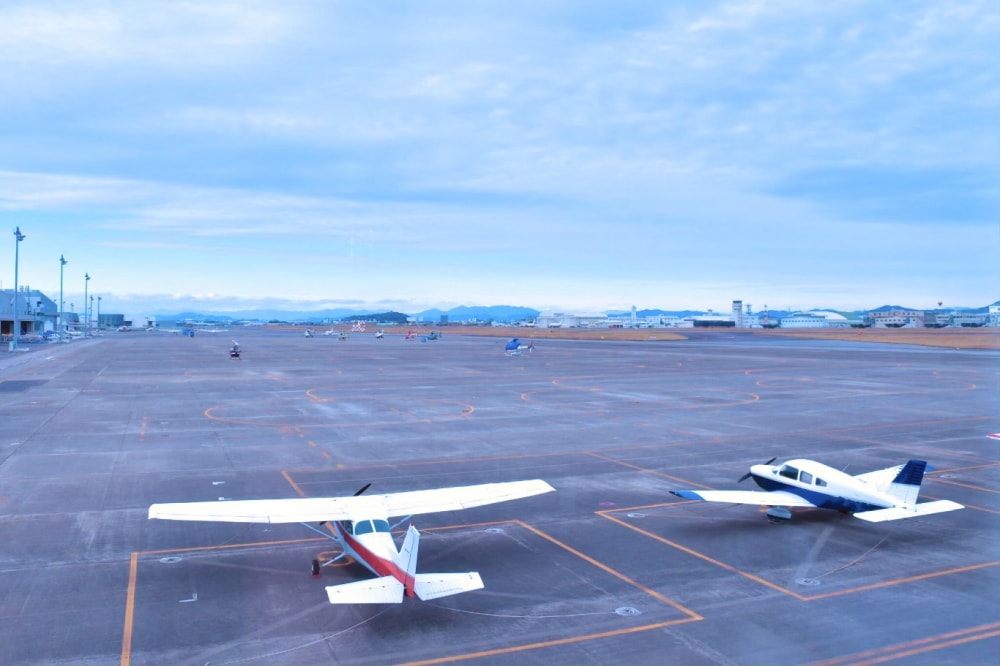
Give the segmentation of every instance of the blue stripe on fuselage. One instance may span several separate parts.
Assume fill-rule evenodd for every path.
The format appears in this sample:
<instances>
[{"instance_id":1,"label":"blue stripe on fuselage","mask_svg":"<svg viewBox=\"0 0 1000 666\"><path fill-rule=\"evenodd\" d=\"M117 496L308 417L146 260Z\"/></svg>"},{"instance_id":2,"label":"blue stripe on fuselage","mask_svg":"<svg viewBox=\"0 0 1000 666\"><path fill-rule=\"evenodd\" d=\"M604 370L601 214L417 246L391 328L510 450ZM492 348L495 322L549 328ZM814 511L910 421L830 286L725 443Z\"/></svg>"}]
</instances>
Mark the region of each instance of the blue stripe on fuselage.
<instances>
[{"instance_id":1,"label":"blue stripe on fuselage","mask_svg":"<svg viewBox=\"0 0 1000 666\"><path fill-rule=\"evenodd\" d=\"M853 513L887 508L883 505L877 505L836 496L821 492L785 483L774 478L751 475L758 486L768 491L775 491L779 490L791 493L801 497L820 508L842 511ZM775 503L780 506L780 501Z\"/></svg>"}]
</instances>

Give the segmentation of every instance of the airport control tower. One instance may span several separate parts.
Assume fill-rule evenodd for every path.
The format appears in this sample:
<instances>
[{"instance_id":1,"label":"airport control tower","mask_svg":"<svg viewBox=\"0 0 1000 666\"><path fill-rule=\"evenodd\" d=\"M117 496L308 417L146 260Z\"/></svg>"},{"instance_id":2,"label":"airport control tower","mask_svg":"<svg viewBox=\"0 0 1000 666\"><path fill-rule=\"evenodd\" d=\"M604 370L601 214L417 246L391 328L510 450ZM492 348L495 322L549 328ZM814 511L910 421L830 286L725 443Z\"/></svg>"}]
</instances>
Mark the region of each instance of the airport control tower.
<instances>
[{"instance_id":1,"label":"airport control tower","mask_svg":"<svg viewBox=\"0 0 1000 666\"><path fill-rule=\"evenodd\" d=\"M734 300L732 303L732 315L735 328L744 328L743 313L743 307L742 300Z\"/></svg>"}]
</instances>

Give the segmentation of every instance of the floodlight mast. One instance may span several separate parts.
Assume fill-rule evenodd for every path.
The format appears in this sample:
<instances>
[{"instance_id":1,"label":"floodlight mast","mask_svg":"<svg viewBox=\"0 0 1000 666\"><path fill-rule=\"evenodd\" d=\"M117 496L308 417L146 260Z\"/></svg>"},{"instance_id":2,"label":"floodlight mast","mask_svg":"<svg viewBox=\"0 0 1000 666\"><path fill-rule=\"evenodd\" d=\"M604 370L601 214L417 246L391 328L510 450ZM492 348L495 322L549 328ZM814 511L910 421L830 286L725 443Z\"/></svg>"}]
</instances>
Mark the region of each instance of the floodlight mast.
<instances>
[{"instance_id":1,"label":"floodlight mast","mask_svg":"<svg viewBox=\"0 0 1000 666\"><path fill-rule=\"evenodd\" d=\"M68 263L62 254L59 259L60 263L60 297L58 319L58 332L61 337L64 333L64 317L63 312L64 308L63 293L63 286L64 266Z\"/></svg>"},{"instance_id":2,"label":"floodlight mast","mask_svg":"<svg viewBox=\"0 0 1000 666\"><path fill-rule=\"evenodd\" d=\"M19 303L19 288L18 281L19 259L19 248L20 242L24 240L26 236L20 232L19 225L14 231L15 241L15 263L14 286L13 325L13 335L10 347L11 352L18 348L20 328Z\"/></svg>"},{"instance_id":3,"label":"floodlight mast","mask_svg":"<svg viewBox=\"0 0 1000 666\"><path fill-rule=\"evenodd\" d=\"M84 317L84 334L85 336L89 334L89 316L88 303L87 296L88 286L90 279L89 273L85 273L85 289L84 310L85 308Z\"/></svg>"}]
</instances>

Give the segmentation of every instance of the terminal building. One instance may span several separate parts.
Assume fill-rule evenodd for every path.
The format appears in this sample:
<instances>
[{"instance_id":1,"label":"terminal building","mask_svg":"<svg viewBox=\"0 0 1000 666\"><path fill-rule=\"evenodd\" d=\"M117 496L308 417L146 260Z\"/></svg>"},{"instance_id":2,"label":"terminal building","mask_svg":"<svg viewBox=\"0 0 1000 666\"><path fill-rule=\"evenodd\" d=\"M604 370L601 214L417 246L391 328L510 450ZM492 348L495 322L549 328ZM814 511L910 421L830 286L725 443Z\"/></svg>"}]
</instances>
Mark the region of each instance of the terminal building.
<instances>
[{"instance_id":1,"label":"terminal building","mask_svg":"<svg viewBox=\"0 0 1000 666\"><path fill-rule=\"evenodd\" d=\"M0 333L5 341L11 340L15 331L15 318L19 329L18 336L29 337L56 330L58 315L58 305L40 291L21 286L16 292L12 289L0 290Z\"/></svg>"},{"instance_id":2,"label":"terminal building","mask_svg":"<svg viewBox=\"0 0 1000 666\"><path fill-rule=\"evenodd\" d=\"M60 316L57 303L40 291L21 286L16 293L13 289L0 290L0 338L5 344L13 339L17 319L18 338L30 339L57 332L60 327ZM125 323L124 315L109 313L91 313L90 329L102 329L117 328ZM75 312L63 312L61 316L61 325L64 331L77 331L87 328L86 316Z\"/></svg>"}]
</instances>

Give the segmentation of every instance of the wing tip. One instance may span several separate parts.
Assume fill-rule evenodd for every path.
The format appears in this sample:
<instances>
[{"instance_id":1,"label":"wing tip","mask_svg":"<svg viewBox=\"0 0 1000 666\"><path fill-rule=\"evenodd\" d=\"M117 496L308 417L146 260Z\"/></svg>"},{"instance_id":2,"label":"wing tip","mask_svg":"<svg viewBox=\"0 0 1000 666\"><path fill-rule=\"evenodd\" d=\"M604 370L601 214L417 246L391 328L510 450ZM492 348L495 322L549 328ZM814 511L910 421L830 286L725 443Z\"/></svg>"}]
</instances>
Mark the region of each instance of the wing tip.
<instances>
[{"instance_id":1,"label":"wing tip","mask_svg":"<svg viewBox=\"0 0 1000 666\"><path fill-rule=\"evenodd\" d=\"M670 490L671 494L686 500L696 500L703 501L703 498L694 491L686 490Z\"/></svg>"}]
</instances>

